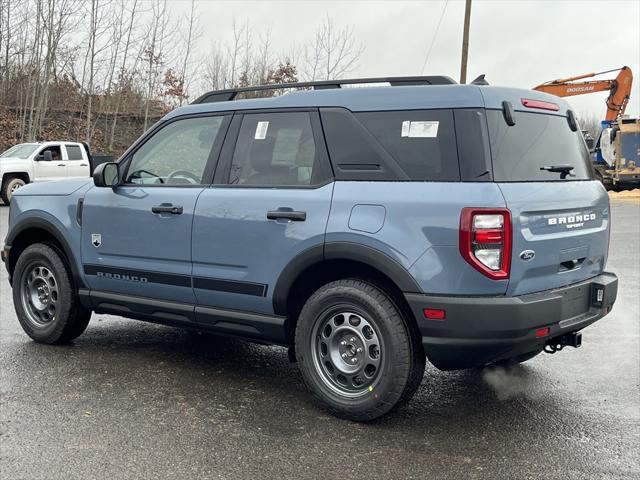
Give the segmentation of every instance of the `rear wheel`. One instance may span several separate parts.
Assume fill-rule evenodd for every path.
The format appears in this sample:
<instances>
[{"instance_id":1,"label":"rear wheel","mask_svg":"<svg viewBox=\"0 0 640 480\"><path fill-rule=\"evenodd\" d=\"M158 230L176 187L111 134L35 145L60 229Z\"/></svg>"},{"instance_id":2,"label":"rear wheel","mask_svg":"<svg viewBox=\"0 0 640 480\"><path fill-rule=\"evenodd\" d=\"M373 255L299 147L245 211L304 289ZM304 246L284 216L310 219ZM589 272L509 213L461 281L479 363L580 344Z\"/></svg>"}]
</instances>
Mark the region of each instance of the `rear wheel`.
<instances>
[{"instance_id":1,"label":"rear wheel","mask_svg":"<svg viewBox=\"0 0 640 480\"><path fill-rule=\"evenodd\" d=\"M86 309L78 302L69 273L59 253L53 248L44 244L35 244L26 248L19 257L13 274L13 300L18 319L24 331L35 341L50 344L67 342L77 337L85 331L90 319L91 311Z\"/></svg>"},{"instance_id":2,"label":"rear wheel","mask_svg":"<svg viewBox=\"0 0 640 480\"><path fill-rule=\"evenodd\" d=\"M17 177L9 177L4 180L1 191L0 190L0 195L4 203L8 205L10 202L14 192L19 188L25 185L25 181L21 178Z\"/></svg>"},{"instance_id":3,"label":"rear wheel","mask_svg":"<svg viewBox=\"0 0 640 480\"><path fill-rule=\"evenodd\" d=\"M415 391L424 371L425 357L416 348L409 329L401 313L387 294L372 284L358 280L341 280L327 284L315 292L306 302L300 314L295 337L296 356L306 384L310 391L331 413L344 418L359 421L368 421L381 416L408 400Z\"/></svg>"}]
</instances>

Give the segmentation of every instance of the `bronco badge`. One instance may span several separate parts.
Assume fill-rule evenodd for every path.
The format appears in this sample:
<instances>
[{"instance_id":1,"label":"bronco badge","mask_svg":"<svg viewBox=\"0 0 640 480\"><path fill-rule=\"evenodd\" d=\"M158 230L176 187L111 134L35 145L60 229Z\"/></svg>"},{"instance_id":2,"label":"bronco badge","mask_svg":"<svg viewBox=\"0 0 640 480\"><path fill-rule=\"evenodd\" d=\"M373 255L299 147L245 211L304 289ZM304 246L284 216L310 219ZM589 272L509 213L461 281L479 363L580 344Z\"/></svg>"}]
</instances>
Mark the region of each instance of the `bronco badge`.
<instances>
[{"instance_id":1,"label":"bronco badge","mask_svg":"<svg viewBox=\"0 0 640 480\"><path fill-rule=\"evenodd\" d=\"M101 244L101 234L97 234L93 233L91 235L91 242L94 247L98 248Z\"/></svg>"}]
</instances>

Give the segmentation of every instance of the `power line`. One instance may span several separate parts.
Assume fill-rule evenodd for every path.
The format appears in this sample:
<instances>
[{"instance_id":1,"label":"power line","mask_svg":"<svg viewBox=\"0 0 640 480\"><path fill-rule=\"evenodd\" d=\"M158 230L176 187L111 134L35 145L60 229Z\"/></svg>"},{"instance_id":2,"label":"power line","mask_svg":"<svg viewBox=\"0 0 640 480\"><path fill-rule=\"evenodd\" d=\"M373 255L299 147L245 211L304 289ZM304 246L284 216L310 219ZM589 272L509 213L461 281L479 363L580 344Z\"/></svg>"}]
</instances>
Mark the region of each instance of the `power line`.
<instances>
[{"instance_id":1,"label":"power line","mask_svg":"<svg viewBox=\"0 0 640 480\"><path fill-rule=\"evenodd\" d=\"M422 67L421 72L421 76L424 72L425 68L433 47L442 22L444 16L446 11L449 0L445 0L445 3L441 14L436 28L424 61Z\"/></svg>"}]
</instances>

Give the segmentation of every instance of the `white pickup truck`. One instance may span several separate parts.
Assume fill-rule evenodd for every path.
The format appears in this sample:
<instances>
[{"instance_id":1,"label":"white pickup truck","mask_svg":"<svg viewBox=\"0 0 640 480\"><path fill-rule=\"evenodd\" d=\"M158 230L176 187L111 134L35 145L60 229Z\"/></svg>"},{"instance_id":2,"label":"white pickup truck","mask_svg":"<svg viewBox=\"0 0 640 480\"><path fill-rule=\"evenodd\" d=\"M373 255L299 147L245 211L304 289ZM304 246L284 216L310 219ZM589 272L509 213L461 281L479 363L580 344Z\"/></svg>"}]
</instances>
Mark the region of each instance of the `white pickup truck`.
<instances>
[{"instance_id":1,"label":"white pickup truck","mask_svg":"<svg viewBox=\"0 0 640 480\"><path fill-rule=\"evenodd\" d=\"M13 192L27 183L80 177L89 178L91 170L90 154L82 143L72 142L59 142L26 143L15 145L0 155L0 196L5 204L9 204Z\"/></svg>"}]
</instances>

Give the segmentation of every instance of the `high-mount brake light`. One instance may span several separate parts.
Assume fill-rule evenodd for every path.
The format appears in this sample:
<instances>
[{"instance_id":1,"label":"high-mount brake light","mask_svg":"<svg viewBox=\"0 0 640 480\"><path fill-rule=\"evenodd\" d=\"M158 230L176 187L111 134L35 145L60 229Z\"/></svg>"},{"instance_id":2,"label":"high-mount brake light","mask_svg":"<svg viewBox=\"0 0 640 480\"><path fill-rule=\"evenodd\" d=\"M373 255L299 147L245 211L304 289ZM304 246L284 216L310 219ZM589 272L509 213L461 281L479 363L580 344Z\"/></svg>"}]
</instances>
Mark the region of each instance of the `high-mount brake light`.
<instances>
[{"instance_id":1,"label":"high-mount brake light","mask_svg":"<svg viewBox=\"0 0 640 480\"><path fill-rule=\"evenodd\" d=\"M554 111L558 111L560 106L555 103L537 100L530 99L526 99L522 98L521 101L523 106L529 108L533 108Z\"/></svg>"},{"instance_id":2,"label":"high-mount brake light","mask_svg":"<svg viewBox=\"0 0 640 480\"><path fill-rule=\"evenodd\" d=\"M509 209L497 208L498 209L465 207L461 211L459 237L459 250L464 259L477 270L489 278L496 280L508 279L510 271L512 235L511 215Z\"/></svg>"}]
</instances>

